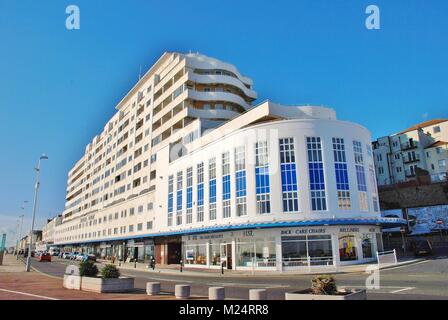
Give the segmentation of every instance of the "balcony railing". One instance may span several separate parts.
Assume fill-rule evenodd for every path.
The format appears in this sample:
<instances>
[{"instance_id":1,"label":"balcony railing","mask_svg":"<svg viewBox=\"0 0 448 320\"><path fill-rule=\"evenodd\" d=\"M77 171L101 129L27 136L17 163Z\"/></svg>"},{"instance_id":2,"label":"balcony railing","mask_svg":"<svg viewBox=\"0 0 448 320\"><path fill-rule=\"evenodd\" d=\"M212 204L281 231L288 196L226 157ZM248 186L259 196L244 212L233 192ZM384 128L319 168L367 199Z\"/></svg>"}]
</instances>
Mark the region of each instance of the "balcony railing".
<instances>
[{"instance_id":1,"label":"balcony railing","mask_svg":"<svg viewBox=\"0 0 448 320\"><path fill-rule=\"evenodd\" d=\"M418 148L418 142L411 141L413 142L408 142L401 144L401 149L402 151L414 149Z\"/></svg>"},{"instance_id":2,"label":"balcony railing","mask_svg":"<svg viewBox=\"0 0 448 320\"><path fill-rule=\"evenodd\" d=\"M403 158L403 162L406 164L408 164L418 162L420 161L420 156L418 155L414 155L416 156L407 156Z\"/></svg>"},{"instance_id":3,"label":"balcony railing","mask_svg":"<svg viewBox=\"0 0 448 320\"><path fill-rule=\"evenodd\" d=\"M416 175L415 171L405 170L405 175L407 178L411 178L416 176Z\"/></svg>"}]
</instances>

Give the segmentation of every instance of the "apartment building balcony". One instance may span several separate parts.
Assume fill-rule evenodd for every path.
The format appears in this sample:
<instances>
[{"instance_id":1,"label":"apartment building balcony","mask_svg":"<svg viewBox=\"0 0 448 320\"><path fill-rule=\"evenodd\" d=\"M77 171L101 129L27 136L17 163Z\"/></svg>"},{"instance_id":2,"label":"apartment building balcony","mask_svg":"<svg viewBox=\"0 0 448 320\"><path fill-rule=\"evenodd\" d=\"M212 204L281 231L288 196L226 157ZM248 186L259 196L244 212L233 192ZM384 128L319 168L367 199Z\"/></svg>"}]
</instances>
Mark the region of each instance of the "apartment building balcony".
<instances>
[{"instance_id":1,"label":"apartment building balcony","mask_svg":"<svg viewBox=\"0 0 448 320\"><path fill-rule=\"evenodd\" d=\"M257 94L255 91L248 88L237 78L228 75L208 74L199 74L189 71L187 74L188 78L187 79L196 83L205 84L223 84L233 86L238 88L248 97L253 99L257 99Z\"/></svg>"},{"instance_id":2,"label":"apartment building balcony","mask_svg":"<svg viewBox=\"0 0 448 320\"><path fill-rule=\"evenodd\" d=\"M233 93L227 92L201 92L189 89L188 90L188 98L193 100L206 101L226 101L234 103L239 105L246 110L250 109L251 105L246 102L242 97Z\"/></svg>"},{"instance_id":3,"label":"apartment building balcony","mask_svg":"<svg viewBox=\"0 0 448 320\"><path fill-rule=\"evenodd\" d=\"M415 163L420 161L420 156L418 155L413 156L415 157L410 156L412 157L407 156L403 157L403 163L406 164L410 164Z\"/></svg>"},{"instance_id":4,"label":"apartment building balcony","mask_svg":"<svg viewBox=\"0 0 448 320\"><path fill-rule=\"evenodd\" d=\"M401 144L401 150L404 151L415 149L417 149L419 145L419 143L414 141L412 142L408 142Z\"/></svg>"},{"instance_id":5,"label":"apartment building balcony","mask_svg":"<svg viewBox=\"0 0 448 320\"><path fill-rule=\"evenodd\" d=\"M406 178L411 178L416 177L416 175L415 171L407 170L405 170L405 174Z\"/></svg>"}]
</instances>

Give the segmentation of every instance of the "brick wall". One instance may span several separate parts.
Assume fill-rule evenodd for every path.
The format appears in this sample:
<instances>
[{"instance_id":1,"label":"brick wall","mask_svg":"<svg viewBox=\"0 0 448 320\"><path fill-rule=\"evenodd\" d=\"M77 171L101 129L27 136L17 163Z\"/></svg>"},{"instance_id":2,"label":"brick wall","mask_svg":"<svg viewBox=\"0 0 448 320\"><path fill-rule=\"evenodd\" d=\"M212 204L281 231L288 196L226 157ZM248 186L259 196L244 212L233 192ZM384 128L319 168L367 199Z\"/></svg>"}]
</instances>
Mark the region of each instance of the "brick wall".
<instances>
[{"instance_id":1,"label":"brick wall","mask_svg":"<svg viewBox=\"0 0 448 320\"><path fill-rule=\"evenodd\" d=\"M448 182L441 183L426 185L417 185L404 187L390 186L380 188L379 193L379 197L381 209L385 210L416 207L441 205L444 204L448 204Z\"/></svg>"}]
</instances>

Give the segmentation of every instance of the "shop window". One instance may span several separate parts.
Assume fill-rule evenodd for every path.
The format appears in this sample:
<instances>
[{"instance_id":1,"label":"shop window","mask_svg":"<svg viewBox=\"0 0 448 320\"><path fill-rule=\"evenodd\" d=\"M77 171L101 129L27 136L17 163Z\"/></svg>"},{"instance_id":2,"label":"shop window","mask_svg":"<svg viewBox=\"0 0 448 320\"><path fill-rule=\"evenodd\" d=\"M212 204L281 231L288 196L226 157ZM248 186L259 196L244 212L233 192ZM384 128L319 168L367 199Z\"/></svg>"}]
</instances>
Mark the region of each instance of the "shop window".
<instances>
[{"instance_id":1,"label":"shop window","mask_svg":"<svg viewBox=\"0 0 448 320\"><path fill-rule=\"evenodd\" d=\"M357 250L356 246L355 237L354 235L343 235L339 237L339 251L340 261L349 261L358 260Z\"/></svg>"},{"instance_id":2,"label":"shop window","mask_svg":"<svg viewBox=\"0 0 448 320\"><path fill-rule=\"evenodd\" d=\"M363 257L364 259L373 258L373 235L369 234L363 234L362 237L362 243Z\"/></svg>"},{"instance_id":3,"label":"shop window","mask_svg":"<svg viewBox=\"0 0 448 320\"><path fill-rule=\"evenodd\" d=\"M207 249L207 244L196 244L192 245L186 245L184 246L185 258L184 256L185 265L206 265L207 263L207 253L206 255Z\"/></svg>"},{"instance_id":4,"label":"shop window","mask_svg":"<svg viewBox=\"0 0 448 320\"><path fill-rule=\"evenodd\" d=\"M282 261L284 267L296 267L326 265L333 265L333 255L332 244L330 235L321 235L319 236L302 236L282 237Z\"/></svg>"},{"instance_id":5,"label":"shop window","mask_svg":"<svg viewBox=\"0 0 448 320\"><path fill-rule=\"evenodd\" d=\"M264 268L269 267L276 267L276 251L275 238L266 238L264 239L252 239L249 241L246 239L238 239L237 246L237 266L244 267Z\"/></svg>"}]
</instances>

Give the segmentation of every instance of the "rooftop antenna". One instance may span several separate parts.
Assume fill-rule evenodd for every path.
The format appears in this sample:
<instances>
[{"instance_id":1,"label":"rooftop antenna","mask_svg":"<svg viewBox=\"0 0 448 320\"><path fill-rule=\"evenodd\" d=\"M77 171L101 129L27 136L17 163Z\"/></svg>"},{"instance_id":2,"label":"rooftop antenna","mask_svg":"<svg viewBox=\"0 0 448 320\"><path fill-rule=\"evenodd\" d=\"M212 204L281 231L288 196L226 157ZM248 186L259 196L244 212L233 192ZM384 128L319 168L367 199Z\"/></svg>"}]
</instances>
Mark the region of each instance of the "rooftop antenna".
<instances>
[{"instance_id":1,"label":"rooftop antenna","mask_svg":"<svg viewBox=\"0 0 448 320\"><path fill-rule=\"evenodd\" d=\"M140 65L139 76L139 81L141 79L142 67L141 63Z\"/></svg>"}]
</instances>

